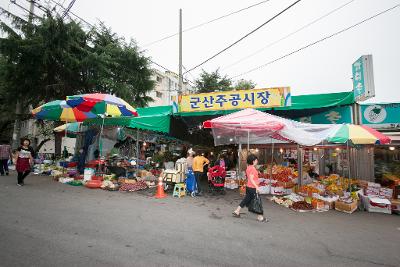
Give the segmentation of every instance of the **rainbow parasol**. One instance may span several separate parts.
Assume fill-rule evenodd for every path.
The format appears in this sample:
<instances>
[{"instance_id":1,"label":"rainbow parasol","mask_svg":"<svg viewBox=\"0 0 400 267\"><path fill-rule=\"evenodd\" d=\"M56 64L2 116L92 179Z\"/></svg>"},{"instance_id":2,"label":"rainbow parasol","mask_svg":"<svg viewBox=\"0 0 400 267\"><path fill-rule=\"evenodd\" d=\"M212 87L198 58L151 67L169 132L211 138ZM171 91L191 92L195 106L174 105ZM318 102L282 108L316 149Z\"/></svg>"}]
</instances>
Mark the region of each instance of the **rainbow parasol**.
<instances>
[{"instance_id":1,"label":"rainbow parasol","mask_svg":"<svg viewBox=\"0 0 400 267\"><path fill-rule=\"evenodd\" d=\"M69 106L65 100L56 100L47 103L36 108L32 110L32 114L36 119L49 120L59 121L72 122L82 122L86 120L86 119L90 119L98 117L97 115L91 112L85 112L73 107Z\"/></svg>"},{"instance_id":2,"label":"rainbow parasol","mask_svg":"<svg viewBox=\"0 0 400 267\"><path fill-rule=\"evenodd\" d=\"M385 135L369 127L362 125L344 124L342 125L338 125L337 128L327 139L328 142L337 143L345 143L350 142L355 145L368 144L381 144L379 145L389 144L391 141L391 139Z\"/></svg>"},{"instance_id":3,"label":"rainbow parasol","mask_svg":"<svg viewBox=\"0 0 400 267\"><path fill-rule=\"evenodd\" d=\"M92 94L88 94L69 96L67 98L67 104L72 107L76 108L81 111L86 112L91 112L95 114L101 115L102 114L113 117L128 116L138 116L137 111L128 103L122 99L115 96L108 94L94 93Z\"/></svg>"}]
</instances>

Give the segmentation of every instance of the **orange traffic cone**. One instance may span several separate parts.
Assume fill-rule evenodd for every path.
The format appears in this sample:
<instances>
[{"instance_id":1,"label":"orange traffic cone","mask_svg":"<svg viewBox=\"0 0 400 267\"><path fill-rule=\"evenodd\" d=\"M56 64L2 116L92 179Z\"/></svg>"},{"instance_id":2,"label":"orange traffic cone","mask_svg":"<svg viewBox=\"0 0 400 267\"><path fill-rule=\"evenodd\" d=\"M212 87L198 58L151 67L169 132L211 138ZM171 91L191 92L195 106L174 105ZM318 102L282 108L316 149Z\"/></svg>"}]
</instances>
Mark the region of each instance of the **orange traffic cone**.
<instances>
[{"instance_id":1,"label":"orange traffic cone","mask_svg":"<svg viewBox=\"0 0 400 267\"><path fill-rule=\"evenodd\" d=\"M162 178L160 175L159 182L157 187L157 191L155 197L155 198L159 199L164 198L166 197L166 193L165 195L163 184L162 182Z\"/></svg>"}]
</instances>

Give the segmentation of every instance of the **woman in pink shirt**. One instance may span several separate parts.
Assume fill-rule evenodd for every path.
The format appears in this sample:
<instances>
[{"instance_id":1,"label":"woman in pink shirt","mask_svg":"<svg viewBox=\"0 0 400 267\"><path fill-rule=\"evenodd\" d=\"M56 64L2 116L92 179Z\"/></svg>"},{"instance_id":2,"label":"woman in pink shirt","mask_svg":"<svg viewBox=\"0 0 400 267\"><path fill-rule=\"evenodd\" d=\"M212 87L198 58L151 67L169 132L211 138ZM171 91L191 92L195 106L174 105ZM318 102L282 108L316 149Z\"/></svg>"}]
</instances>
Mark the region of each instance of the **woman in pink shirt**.
<instances>
[{"instance_id":1,"label":"woman in pink shirt","mask_svg":"<svg viewBox=\"0 0 400 267\"><path fill-rule=\"evenodd\" d=\"M258 163L258 158L254 155L250 154L247 158L247 162L248 166L246 170L247 184L246 189L246 193L245 197L237 208L233 213L234 218L235 217L240 217L240 211L242 207L249 206L249 205L259 191L259 183L258 172L256 168L255 167ZM260 214L257 216L257 220L261 222L265 222L269 221L262 215L264 214Z\"/></svg>"}]
</instances>

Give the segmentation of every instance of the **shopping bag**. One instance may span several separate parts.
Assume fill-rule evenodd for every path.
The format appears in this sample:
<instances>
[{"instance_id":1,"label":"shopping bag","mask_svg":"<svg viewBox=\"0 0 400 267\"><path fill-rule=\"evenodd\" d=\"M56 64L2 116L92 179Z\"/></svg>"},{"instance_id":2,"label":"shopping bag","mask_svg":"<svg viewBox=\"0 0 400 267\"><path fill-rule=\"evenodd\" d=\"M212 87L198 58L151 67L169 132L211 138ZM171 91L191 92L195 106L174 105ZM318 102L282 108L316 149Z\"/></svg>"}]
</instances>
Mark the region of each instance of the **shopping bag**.
<instances>
[{"instance_id":1,"label":"shopping bag","mask_svg":"<svg viewBox=\"0 0 400 267\"><path fill-rule=\"evenodd\" d=\"M251 202L248 208L249 212L255 213L258 214L263 214L263 209L261 199L258 193L257 193L255 197Z\"/></svg>"}]
</instances>

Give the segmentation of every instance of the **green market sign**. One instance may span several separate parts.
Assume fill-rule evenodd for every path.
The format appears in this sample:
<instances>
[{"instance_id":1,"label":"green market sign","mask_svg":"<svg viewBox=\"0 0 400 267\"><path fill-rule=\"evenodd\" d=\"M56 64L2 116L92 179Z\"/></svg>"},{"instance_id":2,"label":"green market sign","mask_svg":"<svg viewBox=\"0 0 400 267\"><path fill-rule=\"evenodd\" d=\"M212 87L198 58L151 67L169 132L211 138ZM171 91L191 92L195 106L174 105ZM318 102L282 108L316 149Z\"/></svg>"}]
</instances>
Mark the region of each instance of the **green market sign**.
<instances>
[{"instance_id":1,"label":"green market sign","mask_svg":"<svg viewBox=\"0 0 400 267\"><path fill-rule=\"evenodd\" d=\"M355 101L364 101L375 96L374 80L373 75L373 66L372 55L363 55L352 64L352 73L354 97Z\"/></svg>"},{"instance_id":2,"label":"green market sign","mask_svg":"<svg viewBox=\"0 0 400 267\"><path fill-rule=\"evenodd\" d=\"M364 104L360 106L361 118L361 123L373 128L382 129L386 128L391 129L400 129L400 103L390 103L388 104Z\"/></svg>"},{"instance_id":3,"label":"green market sign","mask_svg":"<svg viewBox=\"0 0 400 267\"><path fill-rule=\"evenodd\" d=\"M350 106L347 106L343 107L337 107L324 112L319 113L309 116L296 119L298 121L306 123L319 124L333 124L352 123L352 113L351 108Z\"/></svg>"}]
</instances>

